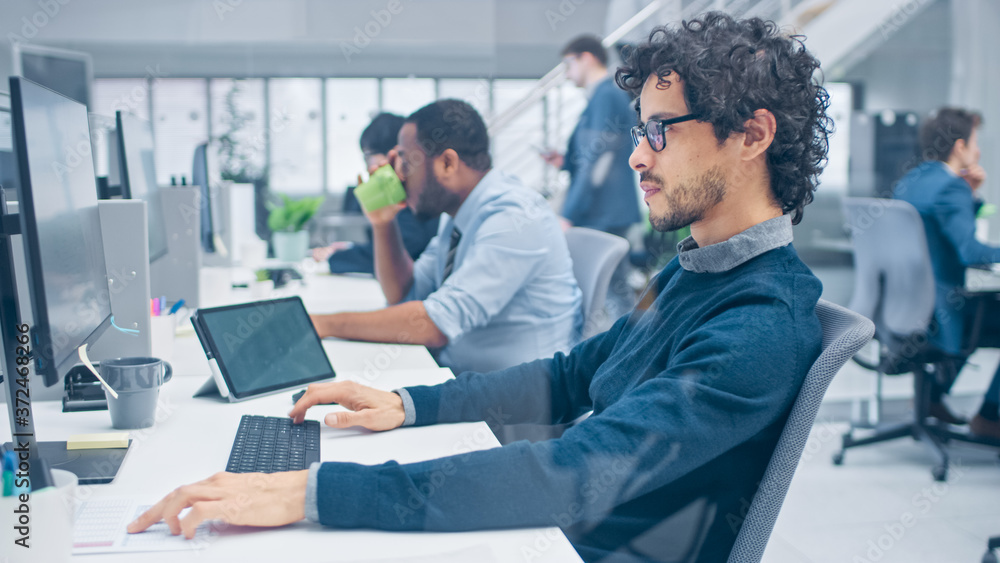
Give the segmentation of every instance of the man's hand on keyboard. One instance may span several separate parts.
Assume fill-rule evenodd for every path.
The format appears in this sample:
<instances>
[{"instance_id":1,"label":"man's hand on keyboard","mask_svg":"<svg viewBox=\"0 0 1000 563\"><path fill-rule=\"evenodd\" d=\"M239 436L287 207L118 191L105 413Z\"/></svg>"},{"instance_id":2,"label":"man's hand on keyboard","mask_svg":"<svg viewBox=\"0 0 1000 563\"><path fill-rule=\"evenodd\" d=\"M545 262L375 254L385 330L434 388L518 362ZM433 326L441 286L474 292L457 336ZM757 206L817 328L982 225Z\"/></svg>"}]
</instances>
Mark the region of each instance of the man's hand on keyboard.
<instances>
[{"instance_id":1,"label":"man's hand on keyboard","mask_svg":"<svg viewBox=\"0 0 1000 563\"><path fill-rule=\"evenodd\" d=\"M209 520L218 520L237 525L277 527L304 519L305 494L308 478L308 470L268 474L258 473L217 473L208 479L176 489L130 524L126 530L130 533L137 533L145 530L161 520L165 522L174 536L183 533L187 539L193 538L199 524ZM182 520L178 518L179 513L187 507L192 508Z\"/></svg>"},{"instance_id":2,"label":"man's hand on keyboard","mask_svg":"<svg viewBox=\"0 0 1000 563\"><path fill-rule=\"evenodd\" d=\"M405 416L402 400L396 393L377 390L351 381L311 384L289 413L295 424L300 423L304 420L307 409L318 404L335 402L350 410L330 413L326 415L325 422L328 426L339 428L360 426L370 430L381 431L395 429L403 424Z\"/></svg>"}]
</instances>

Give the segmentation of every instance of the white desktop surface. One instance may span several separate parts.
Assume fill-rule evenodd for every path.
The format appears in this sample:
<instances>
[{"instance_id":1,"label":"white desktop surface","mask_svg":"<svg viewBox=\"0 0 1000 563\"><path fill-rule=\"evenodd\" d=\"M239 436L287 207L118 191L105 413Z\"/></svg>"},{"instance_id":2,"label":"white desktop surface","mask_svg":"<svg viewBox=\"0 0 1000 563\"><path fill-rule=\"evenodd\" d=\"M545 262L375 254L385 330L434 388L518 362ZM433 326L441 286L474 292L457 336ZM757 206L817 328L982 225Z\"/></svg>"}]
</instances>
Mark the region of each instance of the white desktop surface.
<instances>
[{"instance_id":1,"label":"white desktop surface","mask_svg":"<svg viewBox=\"0 0 1000 563\"><path fill-rule=\"evenodd\" d=\"M577 562L582 561L559 528L450 533L410 533L328 529L306 521L273 530L231 526L219 534L205 550L75 556L74 560L98 563L105 561L231 561L236 562L293 560L297 563L337 561L467 561L512 561ZM192 483L224 470L241 414L285 416L292 406L290 391L237 403L191 396L211 372L194 332L176 338L171 360L175 377L162 388L155 427L130 431L133 444L113 484L81 486L78 498L127 497L153 503L180 485ZM376 464L392 460L405 463L500 446L485 422L398 429L382 433L322 426L321 460ZM340 380L354 380L385 391L409 385L436 384L453 377L449 369L439 367L424 346L350 342L328 338L322 343ZM375 279L306 272L306 282L277 290L272 298L300 294L310 313L376 309L386 305ZM108 411L62 413L60 401L34 402L33 415L38 440L59 442L74 434L112 431ZM204 305L209 306L250 301L249 290L228 289L223 302ZM309 411L308 418L321 421L326 413L343 407L317 406ZM0 432L9 436L9 417L5 411L0 422ZM246 272L231 269L232 279L238 283Z\"/></svg>"},{"instance_id":2,"label":"white desktop surface","mask_svg":"<svg viewBox=\"0 0 1000 563\"><path fill-rule=\"evenodd\" d=\"M474 548L476 553L491 553L496 561L581 561L561 531L555 528L453 533L407 533L329 529L304 521L280 528L266 529L232 526L223 530L206 549L178 552L111 554L76 556L80 561L174 561L183 560L226 561L362 561L366 560L405 561L410 557L439 555L444 560L447 554ZM155 427L130 432L133 444L113 484L80 487L79 499L126 496L144 502L157 500L178 486L198 481L224 469L241 414L284 416L292 406L289 392L232 404L213 399L195 399L190 397L201 381L191 377L177 377L163 386ZM486 423L464 423L415 428L403 428L380 434L359 429L334 429L322 425L321 460L375 464L393 460L404 463L499 446ZM61 413L59 402L35 403L34 408L35 429L40 440L64 440L71 434L112 431L107 411ZM386 390L406 385L439 383L452 377L448 369L438 368L427 370L388 370L371 379L362 373L341 373L339 378L356 380ZM326 413L343 407L319 406L310 410L308 418L321 421ZM0 432L9 433L6 414L0 423Z\"/></svg>"}]
</instances>

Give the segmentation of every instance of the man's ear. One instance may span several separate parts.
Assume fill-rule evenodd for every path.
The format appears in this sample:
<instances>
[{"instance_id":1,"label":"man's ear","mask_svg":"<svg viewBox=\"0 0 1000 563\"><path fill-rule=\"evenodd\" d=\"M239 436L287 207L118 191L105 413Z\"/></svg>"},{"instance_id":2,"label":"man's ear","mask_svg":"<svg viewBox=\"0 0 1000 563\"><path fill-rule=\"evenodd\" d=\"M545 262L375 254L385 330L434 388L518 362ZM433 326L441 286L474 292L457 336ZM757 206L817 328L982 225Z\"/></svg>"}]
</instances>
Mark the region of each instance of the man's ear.
<instances>
[{"instance_id":1,"label":"man's ear","mask_svg":"<svg viewBox=\"0 0 1000 563\"><path fill-rule=\"evenodd\" d=\"M446 178L457 173L460 162L460 158L455 150L449 148L436 158L434 162L435 171L439 178Z\"/></svg>"},{"instance_id":2,"label":"man's ear","mask_svg":"<svg viewBox=\"0 0 1000 563\"><path fill-rule=\"evenodd\" d=\"M759 109L754 112L754 116L743 124L745 129L742 151L743 160L752 160L765 152L774 141L776 130L776 120L773 114L767 109Z\"/></svg>"},{"instance_id":3,"label":"man's ear","mask_svg":"<svg viewBox=\"0 0 1000 563\"><path fill-rule=\"evenodd\" d=\"M949 159L957 152L963 152L967 149L968 143L965 139L956 139L951 152L949 155Z\"/></svg>"}]
</instances>

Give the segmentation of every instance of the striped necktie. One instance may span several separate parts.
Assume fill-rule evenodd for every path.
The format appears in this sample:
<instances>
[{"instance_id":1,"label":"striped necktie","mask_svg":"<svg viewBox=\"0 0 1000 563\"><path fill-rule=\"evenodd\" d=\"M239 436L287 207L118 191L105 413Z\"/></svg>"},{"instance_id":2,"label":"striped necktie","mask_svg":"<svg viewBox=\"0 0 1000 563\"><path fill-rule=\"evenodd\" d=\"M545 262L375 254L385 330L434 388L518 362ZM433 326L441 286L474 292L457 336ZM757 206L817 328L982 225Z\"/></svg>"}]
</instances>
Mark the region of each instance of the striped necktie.
<instances>
[{"instance_id":1,"label":"striped necktie","mask_svg":"<svg viewBox=\"0 0 1000 563\"><path fill-rule=\"evenodd\" d=\"M450 236L450 244L446 260L442 282L447 279L452 272L454 265L454 260L461 237L461 233L457 227L453 227L453 230Z\"/></svg>"}]
</instances>

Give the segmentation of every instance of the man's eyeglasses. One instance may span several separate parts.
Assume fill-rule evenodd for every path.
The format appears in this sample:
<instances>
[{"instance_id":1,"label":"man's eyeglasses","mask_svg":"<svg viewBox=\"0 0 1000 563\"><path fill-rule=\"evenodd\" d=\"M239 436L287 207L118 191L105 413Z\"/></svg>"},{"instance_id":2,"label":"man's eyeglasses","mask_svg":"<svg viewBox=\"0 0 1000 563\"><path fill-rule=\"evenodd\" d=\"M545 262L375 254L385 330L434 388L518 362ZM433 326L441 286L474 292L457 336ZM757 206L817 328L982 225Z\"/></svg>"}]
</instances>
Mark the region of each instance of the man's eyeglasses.
<instances>
[{"instance_id":1,"label":"man's eyeglasses","mask_svg":"<svg viewBox=\"0 0 1000 563\"><path fill-rule=\"evenodd\" d=\"M665 146L665 133L669 128L670 125L697 119L696 115L691 114L664 120L651 119L644 124L635 126L631 128L631 133L632 139L636 147L640 144L643 137L647 139L651 148L655 152L659 152L663 150Z\"/></svg>"}]
</instances>

